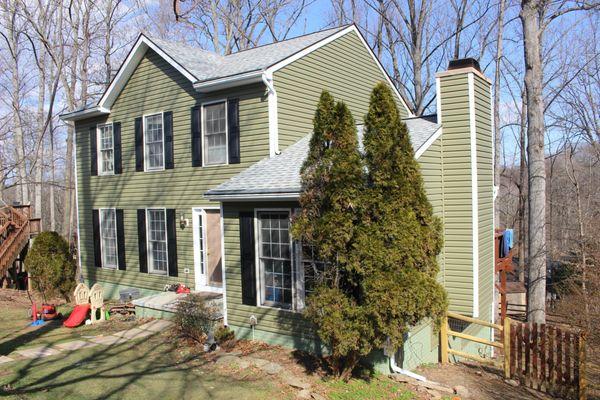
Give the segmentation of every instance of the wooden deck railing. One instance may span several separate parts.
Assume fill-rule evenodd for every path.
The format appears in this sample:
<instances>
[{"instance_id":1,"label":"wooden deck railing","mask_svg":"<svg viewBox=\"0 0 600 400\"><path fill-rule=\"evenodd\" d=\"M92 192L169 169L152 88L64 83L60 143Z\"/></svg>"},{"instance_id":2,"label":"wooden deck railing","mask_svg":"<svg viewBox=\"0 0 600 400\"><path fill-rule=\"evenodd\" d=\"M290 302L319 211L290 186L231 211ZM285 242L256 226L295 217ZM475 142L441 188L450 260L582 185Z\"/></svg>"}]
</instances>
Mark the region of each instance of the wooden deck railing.
<instances>
[{"instance_id":1,"label":"wooden deck railing","mask_svg":"<svg viewBox=\"0 0 600 400\"><path fill-rule=\"evenodd\" d=\"M29 215L30 211L29 206L20 206L16 207L10 206L5 206L0 208L0 274L3 274L12 264L16 260L23 249L27 245L32 233L37 233L36 230L32 232Z\"/></svg>"}]
</instances>

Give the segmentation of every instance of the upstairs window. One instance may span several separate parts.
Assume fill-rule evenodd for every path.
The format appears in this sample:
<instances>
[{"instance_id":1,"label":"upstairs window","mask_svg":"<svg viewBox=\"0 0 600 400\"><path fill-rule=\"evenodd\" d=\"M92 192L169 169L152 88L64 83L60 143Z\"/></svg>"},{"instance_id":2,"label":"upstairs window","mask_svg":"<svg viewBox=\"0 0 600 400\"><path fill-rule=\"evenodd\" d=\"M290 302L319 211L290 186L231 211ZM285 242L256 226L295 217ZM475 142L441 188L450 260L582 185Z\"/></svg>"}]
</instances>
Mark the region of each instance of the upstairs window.
<instances>
[{"instance_id":1,"label":"upstairs window","mask_svg":"<svg viewBox=\"0 0 600 400\"><path fill-rule=\"evenodd\" d=\"M211 165L228 164L227 156L228 152L227 145L227 105L226 101L222 101L215 103L207 104L203 106L204 118L203 117L204 130L204 141L203 145L204 153L204 165Z\"/></svg>"},{"instance_id":2,"label":"upstairs window","mask_svg":"<svg viewBox=\"0 0 600 400\"><path fill-rule=\"evenodd\" d=\"M100 175L112 175L114 172L114 147L113 124L105 124L103 125L98 125L97 129L98 153L98 170Z\"/></svg>"},{"instance_id":3,"label":"upstairs window","mask_svg":"<svg viewBox=\"0 0 600 400\"><path fill-rule=\"evenodd\" d=\"M160 170L164 169L165 161L164 154L164 136L163 113L145 116L144 119L144 164L147 171L156 170Z\"/></svg>"}]
</instances>

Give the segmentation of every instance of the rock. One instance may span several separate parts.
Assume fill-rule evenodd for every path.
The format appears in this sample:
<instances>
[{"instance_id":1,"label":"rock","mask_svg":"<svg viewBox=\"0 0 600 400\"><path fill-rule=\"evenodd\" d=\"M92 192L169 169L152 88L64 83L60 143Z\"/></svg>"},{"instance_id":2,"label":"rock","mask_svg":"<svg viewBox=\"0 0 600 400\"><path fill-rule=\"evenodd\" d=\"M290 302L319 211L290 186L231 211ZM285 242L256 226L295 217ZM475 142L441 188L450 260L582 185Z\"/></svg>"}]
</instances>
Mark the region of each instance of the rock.
<instances>
[{"instance_id":1,"label":"rock","mask_svg":"<svg viewBox=\"0 0 600 400\"><path fill-rule=\"evenodd\" d=\"M439 392L435 390L431 389L426 389L426 391L429 395L432 398L430 399L438 400L442 399L442 394Z\"/></svg>"},{"instance_id":2,"label":"rock","mask_svg":"<svg viewBox=\"0 0 600 400\"><path fill-rule=\"evenodd\" d=\"M228 355L225 355L221 356L216 360L216 364L221 365L226 365L239 364L240 358L236 356Z\"/></svg>"},{"instance_id":3,"label":"rock","mask_svg":"<svg viewBox=\"0 0 600 400\"><path fill-rule=\"evenodd\" d=\"M519 382L515 380L509 379L507 379L503 381L507 382L506 383L514 387L516 387L520 386Z\"/></svg>"},{"instance_id":4,"label":"rock","mask_svg":"<svg viewBox=\"0 0 600 400\"><path fill-rule=\"evenodd\" d=\"M272 362L269 362L261 367L260 367L262 371L270 375L274 375L279 373L283 370L282 366L276 363Z\"/></svg>"},{"instance_id":5,"label":"rock","mask_svg":"<svg viewBox=\"0 0 600 400\"><path fill-rule=\"evenodd\" d=\"M238 367L241 369L247 369L250 365L250 361L245 358L241 357L243 358L239 358L239 359L237 362Z\"/></svg>"},{"instance_id":6,"label":"rock","mask_svg":"<svg viewBox=\"0 0 600 400\"><path fill-rule=\"evenodd\" d=\"M465 387L461 385L458 385L453 388L455 394L456 394L461 397L468 397L470 393L468 389Z\"/></svg>"},{"instance_id":7,"label":"rock","mask_svg":"<svg viewBox=\"0 0 600 400\"><path fill-rule=\"evenodd\" d=\"M296 394L296 399L303 400L309 400L312 398L311 393L308 389L304 389L300 391L299 391L297 395Z\"/></svg>"},{"instance_id":8,"label":"rock","mask_svg":"<svg viewBox=\"0 0 600 400\"><path fill-rule=\"evenodd\" d=\"M300 389L308 389L312 386L308 383L302 380L298 377L288 373L287 373L282 376L284 382L293 387Z\"/></svg>"},{"instance_id":9,"label":"rock","mask_svg":"<svg viewBox=\"0 0 600 400\"><path fill-rule=\"evenodd\" d=\"M312 393L312 399L317 400L328 400L325 397L318 393Z\"/></svg>"},{"instance_id":10,"label":"rock","mask_svg":"<svg viewBox=\"0 0 600 400\"><path fill-rule=\"evenodd\" d=\"M251 357L247 357L247 360L255 366L259 368L260 368L269 363L270 362L264 359Z\"/></svg>"}]
</instances>

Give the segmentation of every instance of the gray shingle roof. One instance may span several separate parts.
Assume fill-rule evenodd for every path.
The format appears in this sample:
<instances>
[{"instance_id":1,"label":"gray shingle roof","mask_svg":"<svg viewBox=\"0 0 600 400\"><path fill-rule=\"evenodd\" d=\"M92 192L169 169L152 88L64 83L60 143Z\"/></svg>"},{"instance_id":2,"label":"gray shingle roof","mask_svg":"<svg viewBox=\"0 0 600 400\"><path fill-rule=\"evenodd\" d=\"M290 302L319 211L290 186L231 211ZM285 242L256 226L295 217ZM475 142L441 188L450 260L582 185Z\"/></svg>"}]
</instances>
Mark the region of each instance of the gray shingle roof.
<instances>
[{"instance_id":1,"label":"gray shingle roof","mask_svg":"<svg viewBox=\"0 0 600 400\"><path fill-rule=\"evenodd\" d=\"M193 75L201 82L265 69L326 38L348 26L344 26L314 33L258 47L224 56L188 45L155 38L149 38L153 42Z\"/></svg>"},{"instance_id":2,"label":"gray shingle roof","mask_svg":"<svg viewBox=\"0 0 600 400\"><path fill-rule=\"evenodd\" d=\"M280 154L270 158L266 158L251 166L220 185L206 192L208 197L233 196L273 195L295 197L301 190L301 184L300 169L308 153L310 134L309 134L285 150ZM412 145L416 152L440 129L440 125L432 122L426 117L416 117L403 120L407 125ZM362 141L362 125L358 127L359 140Z\"/></svg>"}]
</instances>

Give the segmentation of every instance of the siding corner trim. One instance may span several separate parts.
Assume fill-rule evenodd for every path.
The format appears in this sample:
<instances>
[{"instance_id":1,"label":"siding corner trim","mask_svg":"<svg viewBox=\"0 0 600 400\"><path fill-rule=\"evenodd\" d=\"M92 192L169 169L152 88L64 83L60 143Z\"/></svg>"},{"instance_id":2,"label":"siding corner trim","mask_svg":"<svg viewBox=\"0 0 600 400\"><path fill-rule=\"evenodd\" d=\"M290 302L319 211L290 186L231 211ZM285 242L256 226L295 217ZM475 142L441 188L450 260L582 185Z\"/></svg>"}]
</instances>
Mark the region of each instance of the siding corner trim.
<instances>
[{"instance_id":1,"label":"siding corner trim","mask_svg":"<svg viewBox=\"0 0 600 400\"><path fill-rule=\"evenodd\" d=\"M471 71L468 75L468 90L470 133L470 154L471 176L471 192L472 214L472 234L473 270L473 318L479 317L479 236L478 232L479 228L478 224L479 220L478 213L478 182L477 159L476 132L475 99L474 75Z\"/></svg>"}]
</instances>

